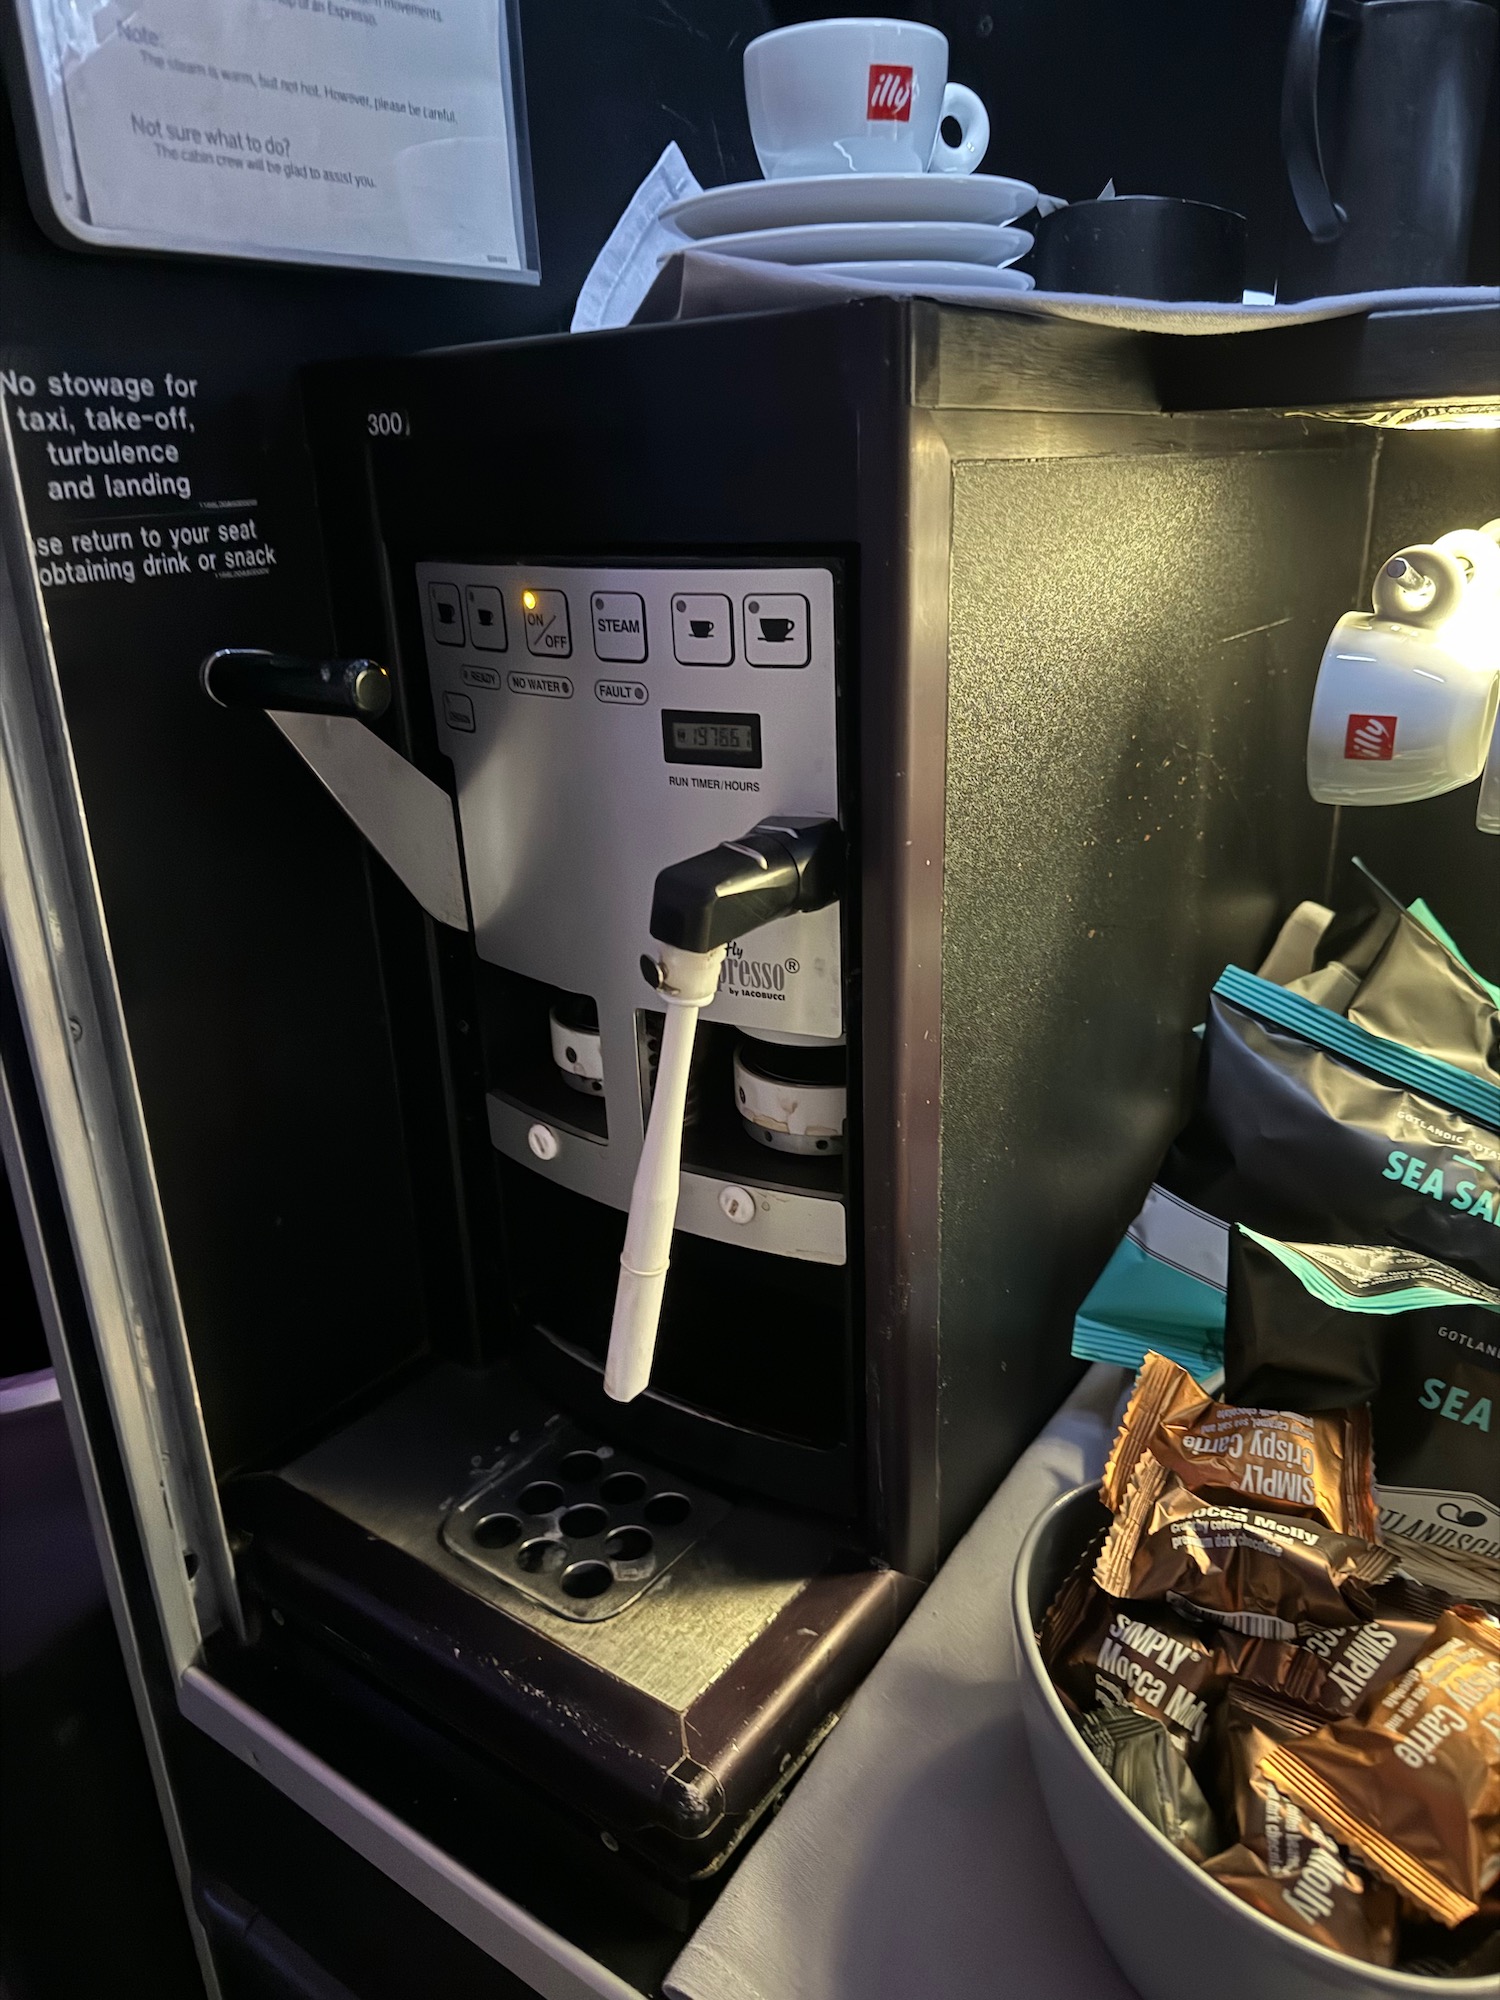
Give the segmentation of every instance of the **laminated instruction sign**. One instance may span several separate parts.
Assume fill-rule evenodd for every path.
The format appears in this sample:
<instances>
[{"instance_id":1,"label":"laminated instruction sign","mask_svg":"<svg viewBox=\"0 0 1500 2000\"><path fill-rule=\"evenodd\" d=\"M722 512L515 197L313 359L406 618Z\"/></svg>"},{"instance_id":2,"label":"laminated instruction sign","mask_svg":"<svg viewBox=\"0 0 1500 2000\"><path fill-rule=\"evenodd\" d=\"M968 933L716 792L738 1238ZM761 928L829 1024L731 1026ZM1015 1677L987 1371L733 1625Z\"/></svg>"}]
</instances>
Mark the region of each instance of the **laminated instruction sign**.
<instances>
[{"instance_id":1,"label":"laminated instruction sign","mask_svg":"<svg viewBox=\"0 0 1500 2000\"><path fill-rule=\"evenodd\" d=\"M45 181L57 220L72 234L97 244L453 273L536 282L523 119L516 112L517 71L510 0L137 0L19 0Z\"/></svg>"}]
</instances>

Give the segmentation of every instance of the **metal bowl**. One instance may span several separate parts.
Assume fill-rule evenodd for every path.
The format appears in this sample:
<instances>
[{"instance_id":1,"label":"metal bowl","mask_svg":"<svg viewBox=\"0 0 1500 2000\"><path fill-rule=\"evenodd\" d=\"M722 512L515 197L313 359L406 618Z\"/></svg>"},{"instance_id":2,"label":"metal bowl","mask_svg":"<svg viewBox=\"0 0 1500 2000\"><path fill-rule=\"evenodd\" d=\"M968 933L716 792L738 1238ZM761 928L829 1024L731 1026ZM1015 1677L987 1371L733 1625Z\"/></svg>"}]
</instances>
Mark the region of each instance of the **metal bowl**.
<instances>
[{"instance_id":1,"label":"metal bowl","mask_svg":"<svg viewBox=\"0 0 1500 2000\"><path fill-rule=\"evenodd\" d=\"M1030 1751L1053 1828L1081 1896L1107 1945L1142 2000L1307 2000L1381 2000L1496 1995L1494 1977L1438 1978L1373 1967L1309 1942L1244 1904L1174 1848L1115 1786L1081 1739L1047 1676L1034 1635L1036 1624L1105 1517L1095 1483L1062 1496L1035 1522L1019 1554L1013 1586L1024 1716Z\"/></svg>"}]
</instances>

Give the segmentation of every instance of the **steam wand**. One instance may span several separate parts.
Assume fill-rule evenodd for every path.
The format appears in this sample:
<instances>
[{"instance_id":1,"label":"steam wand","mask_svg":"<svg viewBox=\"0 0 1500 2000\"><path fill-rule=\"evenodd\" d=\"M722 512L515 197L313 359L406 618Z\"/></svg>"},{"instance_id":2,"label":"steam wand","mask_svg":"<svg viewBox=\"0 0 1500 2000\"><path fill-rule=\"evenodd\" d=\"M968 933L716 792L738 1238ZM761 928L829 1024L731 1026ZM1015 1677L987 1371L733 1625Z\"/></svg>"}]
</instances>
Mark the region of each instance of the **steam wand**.
<instances>
[{"instance_id":1,"label":"steam wand","mask_svg":"<svg viewBox=\"0 0 1500 2000\"><path fill-rule=\"evenodd\" d=\"M656 879L650 933L663 948L659 960L642 957L642 971L664 1000L666 1016L646 1134L633 1185L604 1378L605 1393L619 1402L635 1399L649 1384L679 1195L681 1149L688 1083L698 1015L714 998L727 943L785 915L823 908L839 894L843 850L836 821L788 817L760 822L745 836L663 870Z\"/></svg>"}]
</instances>

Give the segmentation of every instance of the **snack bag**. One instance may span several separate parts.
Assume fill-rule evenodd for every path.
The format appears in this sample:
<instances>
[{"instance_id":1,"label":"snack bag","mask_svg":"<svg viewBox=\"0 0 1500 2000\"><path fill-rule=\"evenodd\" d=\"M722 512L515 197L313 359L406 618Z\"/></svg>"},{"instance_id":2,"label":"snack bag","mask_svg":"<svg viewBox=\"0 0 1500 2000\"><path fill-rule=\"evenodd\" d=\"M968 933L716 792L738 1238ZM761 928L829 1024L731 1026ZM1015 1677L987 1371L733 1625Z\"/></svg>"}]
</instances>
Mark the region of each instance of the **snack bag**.
<instances>
[{"instance_id":1,"label":"snack bag","mask_svg":"<svg viewBox=\"0 0 1500 2000\"><path fill-rule=\"evenodd\" d=\"M1238 1221L1280 1238L1404 1246L1500 1286L1500 1012L1494 989L1472 972L1421 905L1346 946L1356 963L1335 962L1282 986L1231 966L1215 985L1199 1061L1194 1109L1138 1215L1075 1318L1074 1354L1133 1367L1152 1346L1206 1380L1221 1360L1229 1227Z\"/></svg>"},{"instance_id":2,"label":"snack bag","mask_svg":"<svg viewBox=\"0 0 1500 2000\"><path fill-rule=\"evenodd\" d=\"M1412 1574L1461 1594L1500 1598L1500 1290L1408 1250L1335 1244L1287 1243L1241 1227L1231 1241L1225 1346L1226 1390L1237 1399L1270 1400L1311 1414L1368 1399L1372 1421L1382 1529Z\"/></svg>"}]
</instances>

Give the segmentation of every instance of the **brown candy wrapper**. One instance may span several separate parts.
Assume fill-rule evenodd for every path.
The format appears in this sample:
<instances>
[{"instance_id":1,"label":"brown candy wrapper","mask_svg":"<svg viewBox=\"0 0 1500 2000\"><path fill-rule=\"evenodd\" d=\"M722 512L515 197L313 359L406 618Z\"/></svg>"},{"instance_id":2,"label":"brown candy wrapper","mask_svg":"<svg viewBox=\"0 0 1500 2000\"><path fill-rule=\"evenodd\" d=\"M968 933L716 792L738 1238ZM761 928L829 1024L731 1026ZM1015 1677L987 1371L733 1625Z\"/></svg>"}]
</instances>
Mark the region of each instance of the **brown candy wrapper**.
<instances>
[{"instance_id":1,"label":"brown candy wrapper","mask_svg":"<svg viewBox=\"0 0 1500 2000\"><path fill-rule=\"evenodd\" d=\"M1074 1571L1047 1613L1038 1636L1039 1647L1056 1689L1075 1714L1084 1717L1099 1709L1126 1706L1162 1722L1172 1740L1192 1764L1207 1756L1210 1748L1209 1714L1227 1683L1233 1663L1214 1631L1197 1626L1159 1605L1123 1603L1096 1590L1086 1564Z\"/></svg>"},{"instance_id":2,"label":"brown candy wrapper","mask_svg":"<svg viewBox=\"0 0 1500 2000\"><path fill-rule=\"evenodd\" d=\"M1189 1490L1213 1500L1305 1515L1336 1531L1373 1541L1377 1522L1368 1407L1310 1415L1225 1404L1204 1393L1187 1370L1154 1351L1145 1358L1105 1468L1101 1491L1106 1505L1118 1514L1142 1456L1148 1452Z\"/></svg>"},{"instance_id":3,"label":"brown candy wrapper","mask_svg":"<svg viewBox=\"0 0 1500 2000\"><path fill-rule=\"evenodd\" d=\"M1438 1620L1453 1602L1447 1595L1399 1574L1373 1591L1374 1609L1371 1619L1346 1626L1307 1629L1296 1644L1260 1640L1246 1647L1237 1664L1237 1675L1250 1686L1293 1701L1325 1721L1354 1715L1407 1669L1430 1638Z\"/></svg>"},{"instance_id":4,"label":"brown candy wrapper","mask_svg":"<svg viewBox=\"0 0 1500 2000\"><path fill-rule=\"evenodd\" d=\"M1500 1626L1468 1606L1444 1613L1413 1665L1356 1719L1330 1723L1315 1733L1272 1747L1263 1763L1268 1776L1306 1812L1429 1916L1450 1927L1476 1914L1486 1893L1500 1876Z\"/></svg>"},{"instance_id":5,"label":"brown candy wrapper","mask_svg":"<svg viewBox=\"0 0 1500 2000\"><path fill-rule=\"evenodd\" d=\"M1371 1542L1326 1528L1319 1522L1203 1500L1147 1453L1141 1455L1093 1572L1100 1589L1116 1597L1165 1600L1252 1637L1291 1640L1316 1627L1340 1627L1367 1621L1375 1610L1371 1588L1393 1574L1397 1558Z\"/></svg>"},{"instance_id":6,"label":"brown candy wrapper","mask_svg":"<svg viewBox=\"0 0 1500 2000\"><path fill-rule=\"evenodd\" d=\"M1163 1722L1132 1707L1107 1707L1084 1716L1079 1723L1080 1734L1107 1774L1158 1831L1196 1862L1201 1862L1220 1845L1213 1811L1178 1746Z\"/></svg>"},{"instance_id":7,"label":"brown candy wrapper","mask_svg":"<svg viewBox=\"0 0 1500 2000\"><path fill-rule=\"evenodd\" d=\"M1390 1886L1370 1877L1337 1842L1266 1774L1264 1760L1274 1745L1317 1731L1318 1719L1279 1698L1237 1686L1230 1688L1223 1712L1225 1786L1240 1834L1240 1843L1207 1862L1206 1871L1242 1900L1306 1938L1367 1963L1389 1967L1396 1961L1399 1901Z\"/></svg>"}]
</instances>

